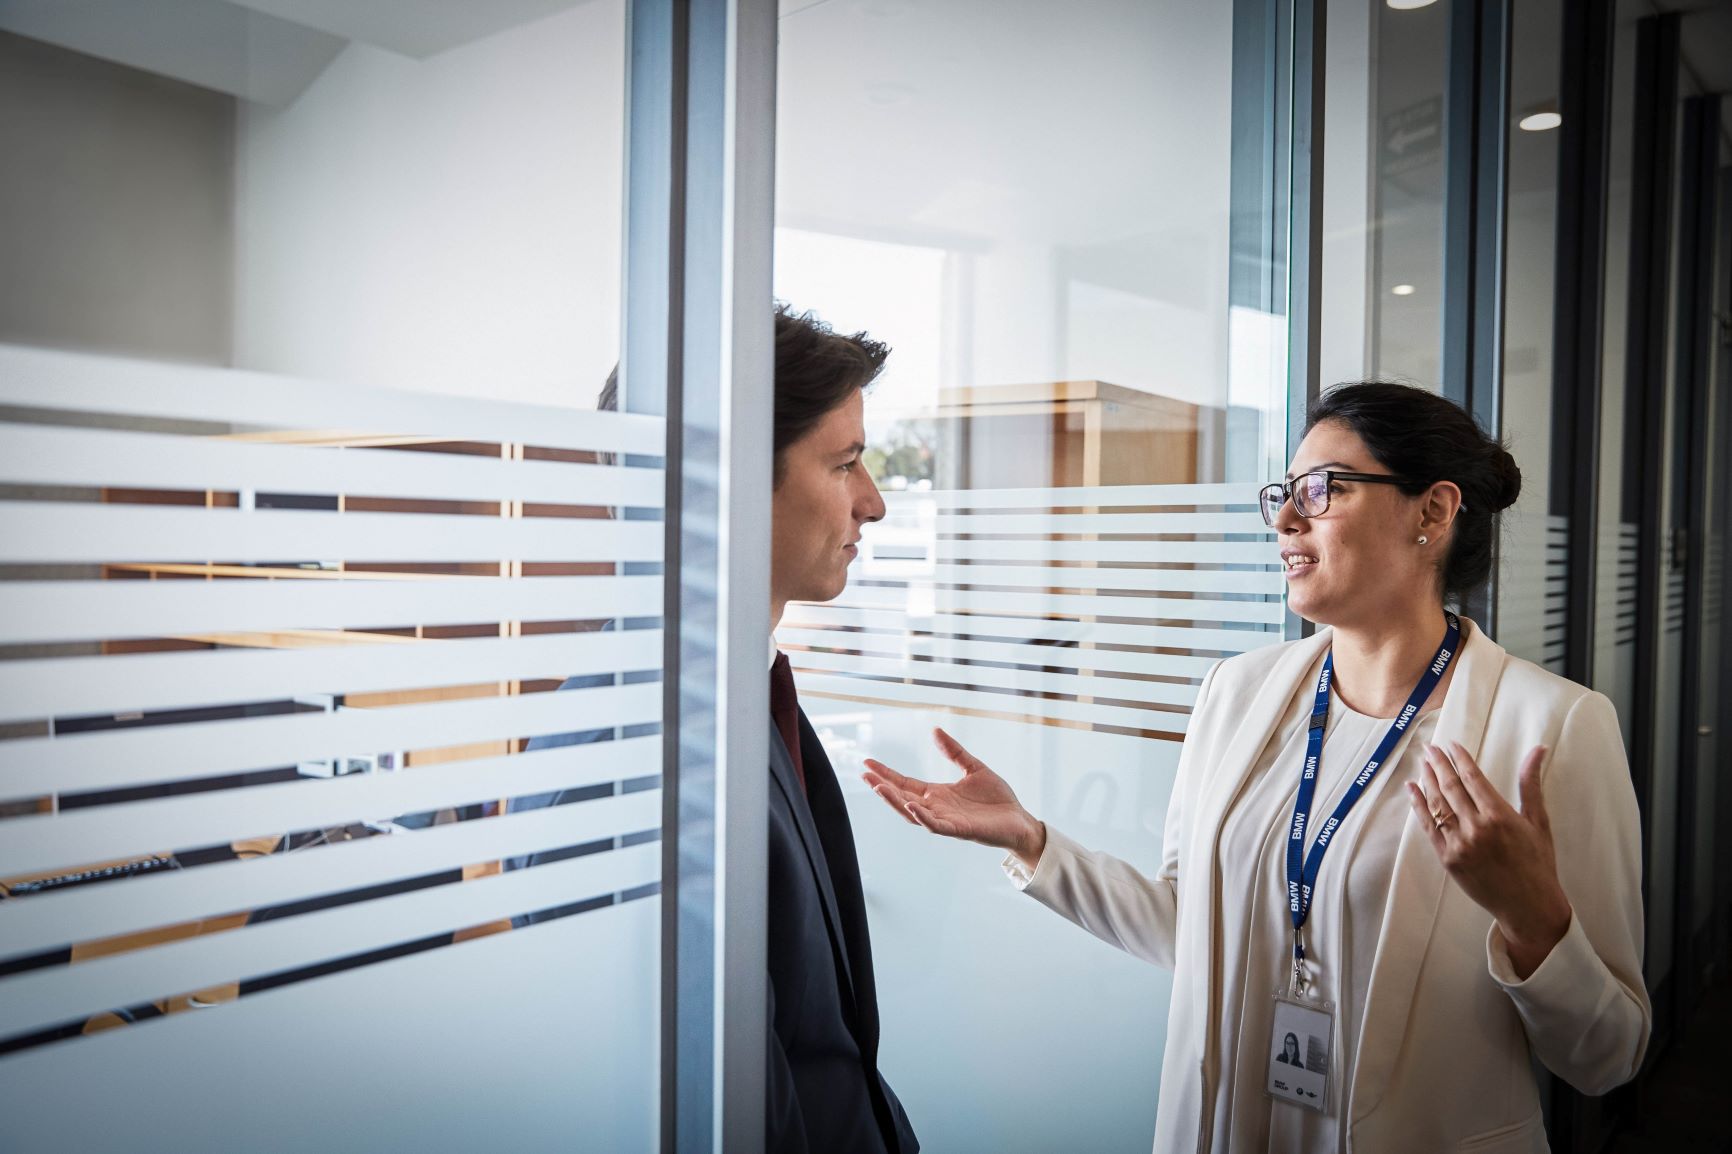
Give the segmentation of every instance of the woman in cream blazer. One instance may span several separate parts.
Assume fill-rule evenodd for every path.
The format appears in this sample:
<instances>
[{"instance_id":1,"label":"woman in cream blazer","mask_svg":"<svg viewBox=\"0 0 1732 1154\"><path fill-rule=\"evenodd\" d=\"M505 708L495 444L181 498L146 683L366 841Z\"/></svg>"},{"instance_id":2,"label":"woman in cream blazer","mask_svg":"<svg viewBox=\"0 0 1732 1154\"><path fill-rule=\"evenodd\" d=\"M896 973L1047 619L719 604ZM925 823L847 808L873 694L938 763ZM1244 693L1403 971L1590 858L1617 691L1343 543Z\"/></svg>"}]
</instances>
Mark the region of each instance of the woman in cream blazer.
<instances>
[{"instance_id":1,"label":"woman in cream blazer","mask_svg":"<svg viewBox=\"0 0 1732 1154\"><path fill-rule=\"evenodd\" d=\"M1332 389L1315 406L1289 482L1266 489L1265 514L1280 536L1293 611L1325 627L1303 640L1254 650L1219 663L1203 681L1182 750L1155 876L1083 847L1028 815L1006 783L940 730L939 746L965 773L953 784L918 781L870 760L866 780L903 817L930 830L1009 849L1004 868L1027 894L1111 944L1175 973L1154 1141L1156 1151L1547 1151L1531 1056L1584 1093L1601 1094L1635 1075L1647 1043L1651 1014L1641 973L1640 826L1616 718L1608 699L1510 655L1466 619L1445 675L1334 836L1318 876L1306 938L1321 919L1334 926L1313 975L1337 999L1328 1104L1320 1115L1264 1095L1271 1010L1256 992L1287 986L1290 954L1270 945L1290 911L1271 848L1286 843L1315 687L1326 654L1333 653L1332 735L1338 708L1383 733L1438 652L1445 594L1484 580L1497 514L1520 492L1515 463L1456 406L1424 390L1372 383ZM1311 831L1365 763L1323 745Z\"/></svg>"}]
</instances>

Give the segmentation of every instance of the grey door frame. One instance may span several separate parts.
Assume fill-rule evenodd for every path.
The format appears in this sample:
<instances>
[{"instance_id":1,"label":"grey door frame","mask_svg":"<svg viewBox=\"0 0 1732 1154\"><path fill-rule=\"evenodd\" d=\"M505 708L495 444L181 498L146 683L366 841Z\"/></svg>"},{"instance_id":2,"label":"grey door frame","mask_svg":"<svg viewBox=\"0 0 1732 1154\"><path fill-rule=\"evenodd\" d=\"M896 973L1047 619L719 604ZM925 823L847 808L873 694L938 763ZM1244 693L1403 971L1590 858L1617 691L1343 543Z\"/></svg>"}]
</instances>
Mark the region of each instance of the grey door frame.
<instances>
[{"instance_id":1,"label":"grey door frame","mask_svg":"<svg viewBox=\"0 0 1732 1154\"><path fill-rule=\"evenodd\" d=\"M777 5L774 0L629 0L627 7L627 105L622 392L629 410L662 412L667 418L665 546L660 1149L685 1152L762 1149L765 1125L767 761L771 432L773 401L772 253Z\"/></svg>"}]
</instances>

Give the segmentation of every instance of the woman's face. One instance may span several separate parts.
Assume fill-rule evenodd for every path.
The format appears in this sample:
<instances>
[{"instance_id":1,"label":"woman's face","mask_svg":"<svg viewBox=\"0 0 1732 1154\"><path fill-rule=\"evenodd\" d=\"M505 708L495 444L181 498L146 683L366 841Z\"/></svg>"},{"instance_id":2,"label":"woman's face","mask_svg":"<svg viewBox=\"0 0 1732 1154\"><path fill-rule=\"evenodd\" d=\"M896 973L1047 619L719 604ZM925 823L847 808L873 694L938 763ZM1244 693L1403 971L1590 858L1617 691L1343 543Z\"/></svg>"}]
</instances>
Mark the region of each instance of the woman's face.
<instances>
[{"instance_id":1,"label":"woman's face","mask_svg":"<svg viewBox=\"0 0 1732 1154\"><path fill-rule=\"evenodd\" d=\"M1274 523L1287 584L1289 609L1318 625L1349 626L1382 618L1392 620L1417 597L1437 601L1437 568L1446 548L1441 527L1426 522L1428 496L1408 496L1391 484L1339 481L1332 484L1327 511L1313 518L1300 517L1289 499ZM1351 428L1335 421L1319 423L1307 434L1294 457L1287 477L1324 470L1390 475L1392 471L1378 462ZM1430 536L1427 546L1416 542L1421 534Z\"/></svg>"}]
</instances>

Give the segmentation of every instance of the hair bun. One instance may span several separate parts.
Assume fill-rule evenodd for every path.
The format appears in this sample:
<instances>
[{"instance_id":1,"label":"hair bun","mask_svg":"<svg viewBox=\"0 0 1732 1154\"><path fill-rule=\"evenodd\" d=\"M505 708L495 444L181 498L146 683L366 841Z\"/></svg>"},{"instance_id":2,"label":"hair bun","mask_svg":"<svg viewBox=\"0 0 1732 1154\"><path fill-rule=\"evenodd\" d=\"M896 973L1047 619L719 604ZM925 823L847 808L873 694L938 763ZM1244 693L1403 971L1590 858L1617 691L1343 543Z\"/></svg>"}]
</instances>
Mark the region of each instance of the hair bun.
<instances>
[{"instance_id":1,"label":"hair bun","mask_svg":"<svg viewBox=\"0 0 1732 1154\"><path fill-rule=\"evenodd\" d=\"M1493 495L1494 511L1500 511L1514 505L1520 496L1522 484L1522 474L1512 455L1500 445L1493 449L1491 465L1495 484Z\"/></svg>"}]
</instances>

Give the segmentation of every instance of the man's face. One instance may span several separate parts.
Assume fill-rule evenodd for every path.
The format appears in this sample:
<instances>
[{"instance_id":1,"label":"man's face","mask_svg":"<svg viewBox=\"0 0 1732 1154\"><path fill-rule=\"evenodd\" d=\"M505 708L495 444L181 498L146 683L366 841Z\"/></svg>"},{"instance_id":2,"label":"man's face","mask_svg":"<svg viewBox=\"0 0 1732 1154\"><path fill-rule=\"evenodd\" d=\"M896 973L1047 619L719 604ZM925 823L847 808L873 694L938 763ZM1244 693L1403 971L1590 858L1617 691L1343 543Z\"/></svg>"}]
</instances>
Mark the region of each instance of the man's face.
<instances>
[{"instance_id":1,"label":"man's face","mask_svg":"<svg viewBox=\"0 0 1732 1154\"><path fill-rule=\"evenodd\" d=\"M856 389L847 400L828 413L805 437L784 449L782 475L772 495L772 598L777 607L791 601L823 602L835 598L845 589L848 567L856 554L862 525L882 518L886 507L860 456L864 446L863 393Z\"/></svg>"}]
</instances>

